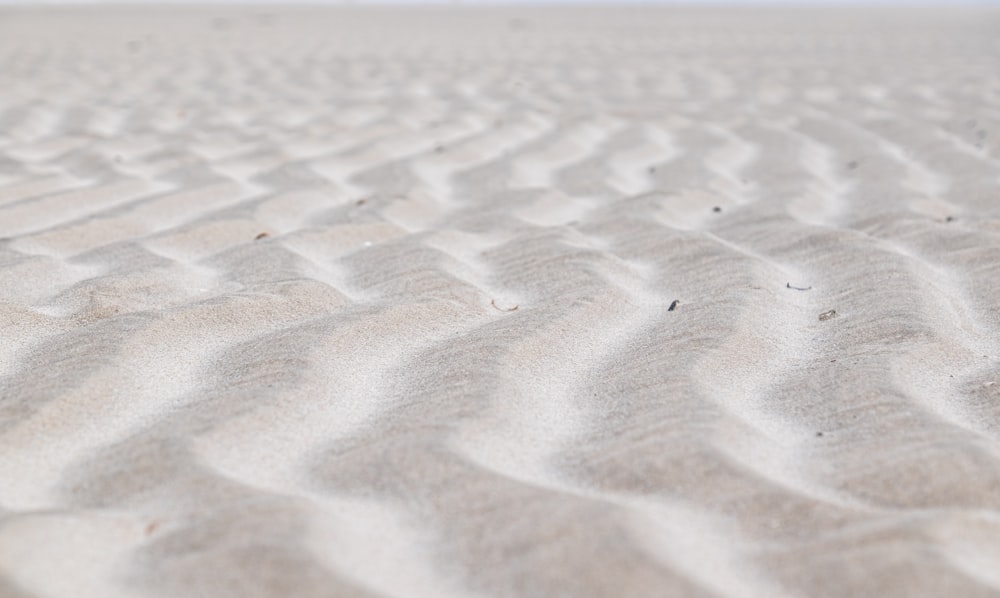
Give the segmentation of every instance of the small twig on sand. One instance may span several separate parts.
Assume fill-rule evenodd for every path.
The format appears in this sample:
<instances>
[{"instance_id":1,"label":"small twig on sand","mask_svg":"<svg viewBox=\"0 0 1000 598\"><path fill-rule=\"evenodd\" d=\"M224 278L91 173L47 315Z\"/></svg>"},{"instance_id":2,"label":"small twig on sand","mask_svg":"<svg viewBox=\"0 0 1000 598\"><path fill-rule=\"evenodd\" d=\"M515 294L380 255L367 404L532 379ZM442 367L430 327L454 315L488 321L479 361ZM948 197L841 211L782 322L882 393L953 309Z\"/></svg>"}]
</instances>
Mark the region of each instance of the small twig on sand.
<instances>
[{"instance_id":1,"label":"small twig on sand","mask_svg":"<svg viewBox=\"0 0 1000 598\"><path fill-rule=\"evenodd\" d=\"M679 301L679 300L674 299L671 303L668 308L668 311L674 311L678 306L680 302Z\"/></svg>"},{"instance_id":2,"label":"small twig on sand","mask_svg":"<svg viewBox=\"0 0 1000 598\"><path fill-rule=\"evenodd\" d=\"M494 298L491 301L492 306L496 309L500 311L507 312L511 312L517 310L519 307L519 305L514 305L513 307L509 308L502 308L497 305Z\"/></svg>"},{"instance_id":3,"label":"small twig on sand","mask_svg":"<svg viewBox=\"0 0 1000 598\"><path fill-rule=\"evenodd\" d=\"M812 287L811 286L807 287L799 287L793 286L789 283L786 283L786 288L794 290L803 291L807 291L812 289Z\"/></svg>"},{"instance_id":4,"label":"small twig on sand","mask_svg":"<svg viewBox=\"0 0 1000 598\"><path fill-rule=\"evenodd\" d=\"M254 240L260 240L269 237L269 234L266 232L262 232L255 236Z\"/></svg>"}]
</instances>

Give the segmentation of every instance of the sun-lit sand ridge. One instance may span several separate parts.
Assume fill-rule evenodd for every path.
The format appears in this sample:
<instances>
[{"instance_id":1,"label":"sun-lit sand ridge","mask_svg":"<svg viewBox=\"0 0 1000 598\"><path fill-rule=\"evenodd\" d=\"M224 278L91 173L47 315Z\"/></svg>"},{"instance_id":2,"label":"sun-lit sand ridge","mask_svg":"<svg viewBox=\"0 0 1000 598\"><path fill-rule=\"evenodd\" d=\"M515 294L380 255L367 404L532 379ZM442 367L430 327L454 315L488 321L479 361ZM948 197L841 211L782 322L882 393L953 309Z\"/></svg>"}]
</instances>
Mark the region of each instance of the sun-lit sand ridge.
<instances>
[{"instance_id":1,"label":"sun-lit sand ridge","mask_svg":"<svg viewBox=\"0 0 1000 598\"><path fill-rule=\"evenodd\" d=\"M574 10L7 10L0 13L0 593L1 597L660 596L995 596L1000 590L1000 63L1000 11L591 9Z\"/></svg>"}]
</instances>

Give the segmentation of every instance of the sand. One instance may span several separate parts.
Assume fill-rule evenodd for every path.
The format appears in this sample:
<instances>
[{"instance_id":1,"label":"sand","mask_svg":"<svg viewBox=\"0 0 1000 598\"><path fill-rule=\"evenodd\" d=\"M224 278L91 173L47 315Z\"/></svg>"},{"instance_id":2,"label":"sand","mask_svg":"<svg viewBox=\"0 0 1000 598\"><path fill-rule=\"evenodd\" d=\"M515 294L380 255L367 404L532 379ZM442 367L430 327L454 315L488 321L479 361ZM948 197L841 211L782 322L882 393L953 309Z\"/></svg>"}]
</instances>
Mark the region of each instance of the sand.
<instances>
[{"instance_id":1,"label":"sand","mask_svg":"<svg viewBox=\"0 0 1000 598\"><path fill-rule=\"evenodd\" d=\"M6 9L0 13L0 596L7 598L450 596L997 596L1000 584L1000 9L618 9Z\"/></svg>"}]
</instances>

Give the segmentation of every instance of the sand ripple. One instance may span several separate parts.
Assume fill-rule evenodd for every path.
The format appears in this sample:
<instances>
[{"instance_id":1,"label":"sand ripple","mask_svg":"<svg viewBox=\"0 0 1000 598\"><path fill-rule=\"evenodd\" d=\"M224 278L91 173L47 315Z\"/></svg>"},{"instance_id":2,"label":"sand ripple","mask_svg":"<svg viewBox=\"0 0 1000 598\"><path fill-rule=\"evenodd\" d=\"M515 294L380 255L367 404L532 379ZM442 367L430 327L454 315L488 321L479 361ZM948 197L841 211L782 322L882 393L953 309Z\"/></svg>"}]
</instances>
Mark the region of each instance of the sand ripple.
<instances>
[{"instance_id":1,"label":"sand ripple","mask_svg":"<svg viewBox=\"0 0 1000 598\"><path fill-rule=\"evenodd\" d=\"M996 595L1000 590L1000 73L1000 16L994 11L487 10L226 12L206 9L135 11L0 11L0 596L681 596Z\"/></svg>"}]
</instances>

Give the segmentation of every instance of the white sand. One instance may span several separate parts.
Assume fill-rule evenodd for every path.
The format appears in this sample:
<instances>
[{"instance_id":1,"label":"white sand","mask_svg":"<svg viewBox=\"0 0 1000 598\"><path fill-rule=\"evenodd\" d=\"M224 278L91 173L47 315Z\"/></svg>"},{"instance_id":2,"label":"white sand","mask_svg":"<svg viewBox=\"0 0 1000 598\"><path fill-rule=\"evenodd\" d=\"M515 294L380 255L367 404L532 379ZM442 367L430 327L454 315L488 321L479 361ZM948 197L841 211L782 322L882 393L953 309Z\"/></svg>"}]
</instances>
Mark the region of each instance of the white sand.
<instances>
[{"instance_id":1,"label":"white sand","mask_svg":"<svg viewBox=\"0 0 1000 598\"><path fill-rule=\"evenodd\" d=\"M644 10L561 10L7 10L0 13L0 597L645 596L996 596L1000 582L1000 10Z\"/></svg>"}]
</instances>

